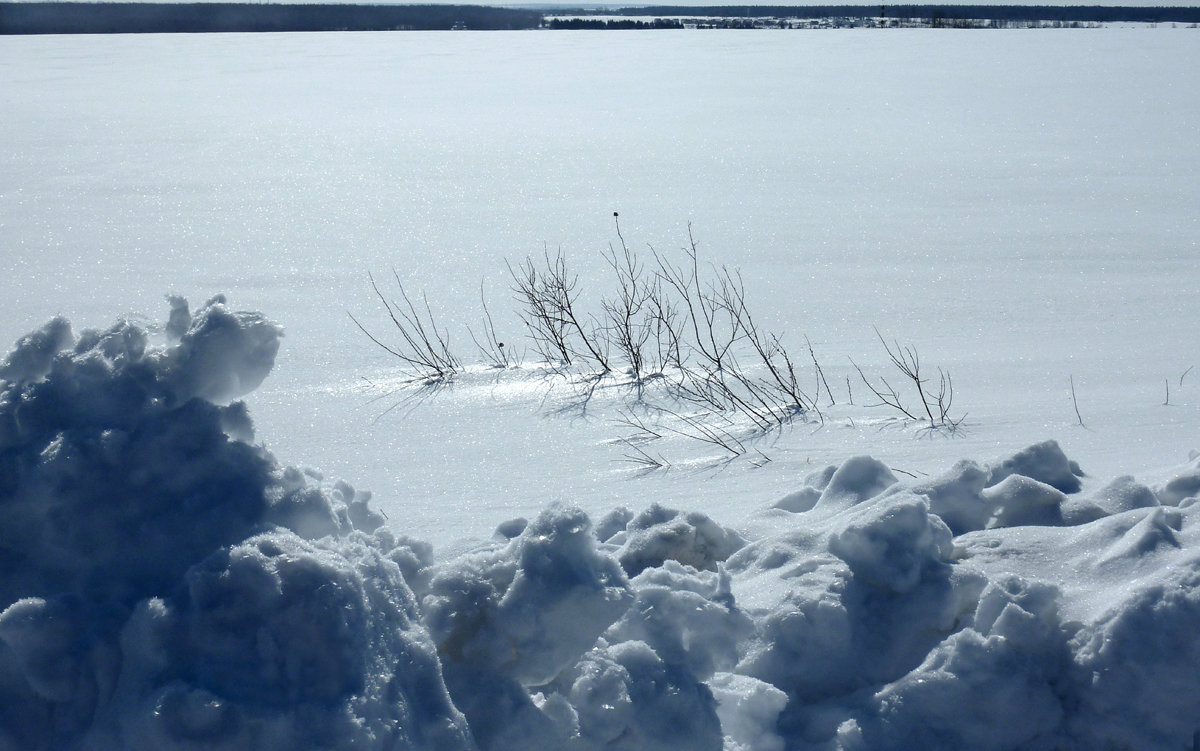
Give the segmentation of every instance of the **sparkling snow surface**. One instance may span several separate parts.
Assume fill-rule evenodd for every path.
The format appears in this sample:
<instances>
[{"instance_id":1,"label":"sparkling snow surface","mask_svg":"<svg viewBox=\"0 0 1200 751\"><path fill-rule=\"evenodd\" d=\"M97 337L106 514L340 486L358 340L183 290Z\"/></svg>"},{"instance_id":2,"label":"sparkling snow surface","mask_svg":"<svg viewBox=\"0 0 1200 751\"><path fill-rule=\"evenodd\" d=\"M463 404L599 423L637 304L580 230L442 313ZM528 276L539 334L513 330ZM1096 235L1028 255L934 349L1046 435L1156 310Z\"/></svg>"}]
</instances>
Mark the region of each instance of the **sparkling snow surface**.
<instances>
[{"instance_id":1,"label":"sparkling snow surface","mask_svg":"<svg viewBox=\"0 0 1200 751\"><path fill-rule=\"evenodd\" d=\"M1103 29L1070 31L621 32L40 37L0 39L0 342L20 342L0 366L0 748L546 748L591 749L1186 748L1200 732L1194 633L1199 623L1200 364L1199 360L1200 104L1190 77L1200 65L1194 30ZM629 463L621 412L638 406L620 375L606 377L586 401L579 380L530 362L506 371L480 365L466 327L482 332L481 284L502 340L524 349L506 264L562 249L590 312L613 287L600 253L618 240L613 211L631 248L679 261L691 227L702 262L741 270L755 320L780 336L811 384L806 335L832 388L821 409L764 436L729 427L751 450L730 460L712 446L674 434L643 445L673 466L648 473ZM423 295L469 371L436 388L415 384L349 320L394 340L367 274L394 294L392 270L413 296ZM959 431L931 431L870 403L852 361L876 378L890 367L874 327L953 375Z\"/></svg>"},{"instance_id":2,"label":"sparkling snow surface","mask_svg":"<svg viewBox=\"0 0 1200 751\"><path fill-rule=\"evenodd\" d=\"M283 456L370 487L391 519L427 539L488 532L496 522L562 498L601 511L616 502L673 501L738 520L744 510L789 490L806 468L867 452L912 473L936 473L958 457L986 460L1052 437L1092 475L1138 474L1184 461L1197 441L1200 377L1196 344L1200 186L1199 104L1188 75L1200 66L1200 52L1189 30L1105 29L964 34L932 31L837 31L826 33L337 34L6 38L0 44L0 229L5 247L0 339L9 342L59 312L78 325L107 325L116 311L158 320L168 291L199 301L226 291L235 307L263 311L287 330L275 373L250 401L261 439ZM816 433L797 426L772 445L767 471L677 472L632 482L607 441L618 434L603 409L582 420L555 417L526 389L475 383L378 418L391 403L362 385L393 377L392 362L351 325L346 310L384 334L387 322L366 281L396 271L411 291L424 291L464 360L476 359L466 326L479 327L481 281L503 336L520 343L505 263L561 247L593 306L610 285L598 252L614 241L613 210L632 247L677 252L691 223L704 260L742 269L757 317L796 351L809 336L836 392L859 365L886 364L872 328L917 347L926 364L950 371L970 428L954 440L913 441L908 431L861 427L882 410L859 412ZM1067 380L1073 375L1085 430L1077 425Z\"/></svg>"}]
</instances>

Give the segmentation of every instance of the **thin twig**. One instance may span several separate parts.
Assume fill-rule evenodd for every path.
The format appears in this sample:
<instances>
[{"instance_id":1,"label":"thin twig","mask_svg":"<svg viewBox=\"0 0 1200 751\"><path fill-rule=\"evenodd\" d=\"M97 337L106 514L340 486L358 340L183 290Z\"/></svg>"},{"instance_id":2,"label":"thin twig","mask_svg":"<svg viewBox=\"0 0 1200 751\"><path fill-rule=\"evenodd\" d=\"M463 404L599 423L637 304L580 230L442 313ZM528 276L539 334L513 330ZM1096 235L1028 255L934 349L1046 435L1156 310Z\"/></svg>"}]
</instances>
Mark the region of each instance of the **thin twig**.
<instances>
[{"instance_id":1,"label":"thin twig","mask_svg":"<svg viewBox=\"0 0 1200 751\"><path fill-rule=\"evenodd\" d=\"M1079 411L1073 379L1073 374L1070 377L1070 387L1071 395L1079 426L1084 428L1084 424Z\"/></svg>"}]
</instances>

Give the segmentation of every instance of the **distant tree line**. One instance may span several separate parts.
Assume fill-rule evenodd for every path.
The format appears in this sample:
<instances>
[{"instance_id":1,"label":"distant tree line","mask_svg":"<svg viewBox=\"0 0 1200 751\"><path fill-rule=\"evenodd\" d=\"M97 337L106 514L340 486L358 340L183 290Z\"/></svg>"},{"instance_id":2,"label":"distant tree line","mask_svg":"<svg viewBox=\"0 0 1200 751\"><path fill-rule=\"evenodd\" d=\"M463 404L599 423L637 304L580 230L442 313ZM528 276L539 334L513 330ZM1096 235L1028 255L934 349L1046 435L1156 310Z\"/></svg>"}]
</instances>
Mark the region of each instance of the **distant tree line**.
<instances>
[{"instance_id":1,"label":"distant tree line","mask_svg":"<svg viewBox=\"0 0 1200 751\"><path fill-rule=\"evenodd\" d=\"M58 2L0 2L0 34L149 33L180 32L248 32L406 30L449 30L453 29L498 30L538 28L544 18L539 11L466 5L391 5L232 3Z\"/></svg>"},{"instance_id":2,"label":"distant tree line","mask_svg":"<svg viewBox=\"0 0 1200 751\"><path fill-rule=\"evenodd\" d=\"M502 30L547 27L555 29L621 29L682 28L680 17L705 20L691 24L725 28L747 28L768 25L788 26L783 19L849 19L854 26L854 19L927 19L932 26L979 26L973 21L987 21L994 27L1023 23L1060 22L1064 24L1117 22L1200 23L1200 7L1050 6L1010 5L849 5L827 6L643 6L603 10L560 8L536 10L465 5L396 5L205 2L15 2L0 0L0 34L327 31L390 30ZM573 18L546 18L545 14ZM587 16L610 16L606 20Z\"/></svg>"},{"instance_id":3,"label":"distant tree line","mask_svg":"<svg viewBox=\"0 0 1200 751\"><path fill-rule=\"evenodd\" d=\"M1057 6L1013 5L876 5L784 6L642 6L596 11L571 11L583 15L590 12L606 15L651 16L776 18L818 19L823 18L908 18L973 19L1007 21L1143 22L1148 23L1176 22L1189 23L1200 22L1200 7Z\"/></svg>"},{"instance_id":4,"label":"distant tree line","mask_svg":"<svg viewBox=\"0 0 1200 751\"><path fill-rule=\"evenodd\" d=\"M648 21L628 19L590 19L574 17L575 18L552 18L546 21L546 27L552 29L606 29L681 29L685 27L680 20L658 18Z\"/></svg>"}]
</instances>

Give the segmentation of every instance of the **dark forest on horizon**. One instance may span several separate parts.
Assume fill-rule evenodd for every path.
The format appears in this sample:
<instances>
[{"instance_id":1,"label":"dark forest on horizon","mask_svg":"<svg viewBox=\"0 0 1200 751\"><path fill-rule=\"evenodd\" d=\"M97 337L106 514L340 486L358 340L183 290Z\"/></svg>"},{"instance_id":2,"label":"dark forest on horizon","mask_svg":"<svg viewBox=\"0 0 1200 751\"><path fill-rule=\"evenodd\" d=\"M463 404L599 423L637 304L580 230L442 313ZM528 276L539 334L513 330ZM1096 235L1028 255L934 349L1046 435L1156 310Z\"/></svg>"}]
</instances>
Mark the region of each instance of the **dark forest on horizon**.
<instances>
[{"instance_id":1,"label":"dark forest on horizon","mask_svg":"<svg viewBox=\"0 0 1200 751\"><path fill-rule=\"evenodd\" d=\"M545 28L679 28L679 22L631 20L635 18L692 17L740 19L929 19L933 21L975 20L995 22L1081 22L1200 23L1200 7L1048 6L1014 5L849 5L827 6L646 6L607 8L551 7L527 8L468 5L407 5L242 3L36 2L0 2L0 34L158 33L413 30L507 30ZM631 17L629 22L565 23L546 16L582 16L595 15Z\"/></svg>"}]
</instances>

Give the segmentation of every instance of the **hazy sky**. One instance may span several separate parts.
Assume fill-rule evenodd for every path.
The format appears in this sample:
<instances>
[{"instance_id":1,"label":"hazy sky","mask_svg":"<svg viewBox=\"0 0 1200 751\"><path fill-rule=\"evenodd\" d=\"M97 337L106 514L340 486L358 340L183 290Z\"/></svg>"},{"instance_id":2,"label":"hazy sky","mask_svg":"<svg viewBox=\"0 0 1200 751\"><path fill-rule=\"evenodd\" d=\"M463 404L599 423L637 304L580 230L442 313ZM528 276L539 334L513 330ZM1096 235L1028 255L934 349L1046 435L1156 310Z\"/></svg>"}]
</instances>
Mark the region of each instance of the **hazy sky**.
<instances>
[{"instance_id":1,"label":"hazy sky","mask_svg":"<svg viewBox=\"0 0 1200 751\"><path fill-rule=\"evenodd\" d=\"M419 3L391 3L386 0L310 0L315 3L326 4L438 4L479 5L499 7L576 7L599 8L635 7L653 3L593 3L564 0L560 2L521 2L517 0L494 0L482 2L470 2L466 0L423 0ZM827 0L793 0L789 2L772 2L768 0L752 0L738 3L704 2L676 2L666 0L656 5L675 5L699 8L715 6L787 6L796 7L837 4L870 6L875 3L852 0L834 3ZM1027 2L1006 2L1002 0L955 0L951 2L940 3L919 1L911 4L934 5L1021 5L1062 6L1085 4L1069 0L1031 0ZM1187 7L1187 3L1164 3L1151 0L1095 0L1084 3L1090 6L1123 7ZM119 0L123 2L160 2L164 0ZM44 0L10 0L14 2L41 2ZM306 0L282 0L294 4ZM195 0L199 2L211 1L218 2L231 0ZM280 0L255 0L261 2L280 2Z\"/></svg>"}]
</instances>

